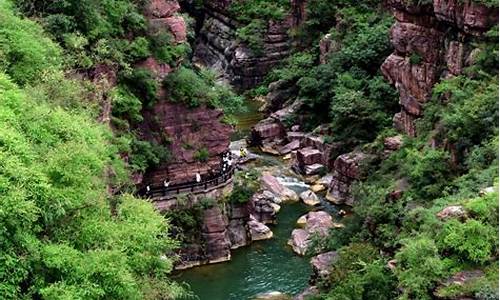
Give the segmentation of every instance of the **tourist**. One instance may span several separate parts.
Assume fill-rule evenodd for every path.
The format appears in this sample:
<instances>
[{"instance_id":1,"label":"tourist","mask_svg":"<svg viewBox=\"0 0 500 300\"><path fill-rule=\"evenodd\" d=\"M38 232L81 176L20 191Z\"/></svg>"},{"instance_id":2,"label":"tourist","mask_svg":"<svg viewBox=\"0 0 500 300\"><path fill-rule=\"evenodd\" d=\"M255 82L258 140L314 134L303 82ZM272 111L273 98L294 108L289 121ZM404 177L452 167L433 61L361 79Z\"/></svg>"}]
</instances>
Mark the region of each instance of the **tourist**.
<instances>
[{"instance_id":1,"label":"tourist","mask_svg":"<svg viewBox=\"0 0 500 300\"><path fill-rule=\"evenodd\" d=\"M165 179L163 183L164 189L164 194L166 197L168 190L168 188L170 184L170 182L167 178L166 181Z\"/></svg>"},{"instance_id":2,"label":"tourist","mask_svg":"<svg viewBox=\"0 0 500 300\"><path fill-rule=\"evenodd\" d=\"M201 176L197 171L195 178L196 176L196 182L199 183L201 182Z\"/></svg>"},{"instance_id":3,"label":"tourist","mask_svg":"<svg viewBox=\"0 0 500 300\"><path fill-rule=\"evenodd\" d=\"M247 153L246 148L245 150L242 146L240 149L240 157L243 158L247 157Z\"/></svg>"},{"instance_id":4,"label":"tourist","mask_svg":"<svg viewBox=\"0 0 500 300\"><path fill-rule=\"evenodd\" d=\"M146 187L146 194L149 195L150 193L150 187L148 184Z\"/></svg>"}]
</instances>

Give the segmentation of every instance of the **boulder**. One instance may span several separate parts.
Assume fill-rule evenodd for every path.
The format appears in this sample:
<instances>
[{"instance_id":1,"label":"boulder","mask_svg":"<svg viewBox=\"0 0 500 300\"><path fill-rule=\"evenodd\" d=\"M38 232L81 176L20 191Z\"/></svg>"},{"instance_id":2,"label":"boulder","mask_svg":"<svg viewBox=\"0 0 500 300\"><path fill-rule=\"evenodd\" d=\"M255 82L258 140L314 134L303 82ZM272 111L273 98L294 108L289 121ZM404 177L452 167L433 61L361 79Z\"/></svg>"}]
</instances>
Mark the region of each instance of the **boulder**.
<instances>
[{"instance_id":1,"label":"boulder","mask_svg":"<svg viewBox=\"0 0 500 300\"><path fill-rule=\"evenodd\" d=\"M319 199L315 193L309 190L306 191L302 192L299 196L299 197L306 205L313 206L321 204Z\"/></svg>"},{"instance_id":2,"label":"boulder","mask_svg":"<svg viewBox=\"0 0 500 300\"><path fill-rule=\"evenodd\" d=\"M321 164L317 163L314 164L305 166L304 173L309 176L314 175L320 174L322 172L326 170L325 166Z\"/></svg>"},{"instance_id":3,"label":"boulder","mask_svg":"<svg viewBox=\"0 0 500 300\"><path fill-rule=\"evenodd\" d=\"M281 184L276 177L272 176L269 172L263 172L261 179L261 186L264 190L268 190L281 199L281 201L298 201L299 199L297 194L293 191Z\"/></svg>"},{"instance_id":4,"label":"boulder","mask_svg":"<svg viewBox=\"0 0 500 300\"><path fill-rule=\"evenodd\" d=\"M484 271L478 270L471 270L469 271L463 271L456 273L436 288L433 294L438 299L456 299L462 300L469 299L478 299L476 298L470 298L468 293L466 293L467 289L459 288L465 286L473 286L479 280L483 279L485 275ZM453 298L451 298L447 295L450 289L458 291L456 292Z\"/></svg>"},{"instance_id":5,"label":"boulder","mask_svg":"<svg viewBox=\"0 0 500 300\"><path fill-rule=\"evenodd\" d=\"M493 187L487 187L485 188L480 190L480 193L479 191L480 196L483 196L487 194L493 193L495 192L495 188Z\"/></svg>"},{"instance_id":6,"label":"boulder","mask_svg":"<svg viewBox=\"0 0 500 300\"><path fill-rule=\"evenodd\" d=\"M353 151L353 152L341 155L335 159L333 176L326 197L326 199L338 205L345 204L352 206L355 203L351 193L351 187L352 183L365 177L367 172L367 167L374 158L374 156L357 151Z\"/></svg>"},{"instance_id":7,"label":"boulder","mask_svg":"<svg viewBox=\"0 0 500 300\"><path fill-rule=\"evenodd\" d=\"M307 251L308 246L310 242L310 238L314 235L318 236L323 237L327 236L330 229L335 227L331 216L327 212L321 211L314 212L310 212L304 216L300 217L297 223L302 225L305 221L305 225L303 229L294 229L292 232L291 239L287 242L292 248L294 252L300 255L304 255Z\"/></svg>"},{"instance_id":8,"label":"boulder","mask_svg":"<svg viewBox=\"0 0 500 300\"><path fill-rule=\"evenodd\" d=\"M275 121L274 119L269 118L264 120L263 120L258 123L252 128L251 135L251 139L249 142L250 145L261 146L265 140L271 141L285 137L285 132L284 128L282 124Z\"/></svg>"},{"instance_id":9,"label":"boulder","mask_svg":"<svg viewBox=\"0 0 500 300\"><path fill-rule=\"evenodd\" d=\"M461 219L466 217L466 213L464 208L462 206L458 205L452 205L454 206L450 206L446 207L436 214L436 216L440 219L457 218Z\"/></svg>"},{"instance_id":10,"label":"boulder","mask_svg":"<svg viewBox=\"0 0 500 300\"><path fill-rule=\"evenodd\" d=\"M294 300L307 300L319 294L319 289L315 286L310 286L292 299Z\"/></svg>"},{"instance_id":11,"label":"boulder","mask_svg":"<svg viewBox=\"0 0 500 300\"><path fill-rule=\"evenodd\" d=\"M302 216L298 219L296 223L298 227L303 228L306 226L307 222L307 215L304 215Z\"/></svg>"},{"instance_id":12,"label":"boulder","mask_svg":"<svg viewBox=\"0 0 500 300\"><path fill-rule=\"evenodd\" d=\"M286 133L286 137L288 141L294 141L296 140L300 142L305 136L306 134L302 132L298 132L292 131L293 132L288 132Z\"/></svg>"},{"instance_id":13,"label":"boulder","mask_svg":"<svg viewBox=\"0 0 500 300\"><path fill-rule=\"evenodd\" d=\"M274 292L269 292L262 294L257 295L255 299L254 297L254 300L291 300L291 298L285 294L282 293L277 291L272 291Z\"/></svg>"},{"instance_id":14,"label":"boulder","mask_svg":"<svg viewBox=\"0 0 500 300\"><path fill-rule=\"evenodd\" d=\"M279 152L281 155L285 155L288 154L293 151L297 150L300 146L300 141L298 140L292 140L291 142L280 148Z\"/></svg>"},{"instance_id":15,"label":"boulder","mask_svg":"<svg viewBox=\"0 0 500 300\"><path fill-rule=\"evenodd\" d=\"M251 219L247 224L250 232L251 240L254 241L270 239L273 237L273 233L268 226L265 225L261 223L254 219Z\"/></svg>"},{"instance_id":16,"label":"boulder","mask_svg":"<svg viewBox=\"0 0 500 300\"><path fill-rule=\"evenodd\" d=\"M321 184L315 184L310 187L311 191L315 192L316 193L323 191L326 189L326 186Z\"/></svg>"},{"instance_id":17,"label":"boulder","mask_svg":"<svg viewBox=\"0 0 500 300\"><path fill-rule=\"evenodd\" d=\"M306 230L302 229L294 229L291 234L291 238L288 242L288 243L292 248L294 252L300 255L305 255L306 252L308 247L309 239L309 234Z\"/></svg>"},{"instance_id":18,"label":"boulder","mask_svg":"<svg viewBox=\"0 0 500 300\"><path fill-rule=\"evenodd\" d=\"M274 198L276 198L273 194L269 192L265 193L264 192L260 192L253 195L251 199L250 205L251 209L250 209L252 214L256 219L256 220L265 224L270 224L275 223L276 219L276 215L280 208L281 207L274 202Z\"/></svg>"},{"instance_id":19,"label":"boulder","mask_svg":"<svg viewBox=\"0 0 500 300\"><path fill-rule=\"evenodd\" d=\"M231 244L231 249L235 249L248 245L250 241L248 236L247 233L247 228L246 228L244 220L240 219L233 219L235 220L230 220L228 228L228 233Z\"/></svg>"},{"instance_id":20,"label":"boulder","mask_svg":"<svg viewBox=\"0 0 500 300\"><path fill-rule=\"evenodd\" d=\"M337 252L333 251L329 252L323 253L313 257L310 262L314 273L313 278L319 279L322 278L326 278L330 275L331 269L331 267L333 263L338 257Z\"/></svg>"},{"instance_id":21,"label":"boulder","mask_svg":"<svg viewBox=\"0 0 500 300\"><path fill-rule=\"evenodd\" d=\"M305 229L310 233L317 233L323 236L327 236L329 229L334 227L333 219L331 215L324 211L316 211L310 212L305 216L307 220Z\"/></svg>"},{"instance_id":22,"label":"boulder","mask_svg":"<svg viewBox=\"0 0 500 300\"><path fill-rule=\"evenodd\" d=\"M333 178L333 174L327 174L316 181L315 184L318 184L328 186L331 182Z\"/></svg>"},{"instance_id":23,"label":"boulder","mask_svg":"<svg viewBox=\"0 0 500 300\"><path fill-rule=\"evenodd\" d=\"M171 16L181 9L178 1L172 0L151 0L146 6L146 13L145 11L146 16L154 18L163 18Z\"/></svg>"},{"instance_id":24,"label":"boulder","mask_svg":"<svg viewBox=\"0 0 500 300\"><path fill-rule=\"evenodd\" d=\"M322 163L323 157L323 156L322 152L316 149L314 149L310 147L306 147L297 151L297 160L298 164L301 169L305 168L305 166Z\"/></svg>"},{"instance_id":25,"label":"boulder","mask_svg":"<svg viewBox=\"0 0 500 300\"><path fill-rule=\"evenodd\" d=\"M400 149L403 143L402 138L402 136L398 135L396 136L384 138L384 148L387 150L391 151L395 151Z\"/></svg>"}]
</instances>

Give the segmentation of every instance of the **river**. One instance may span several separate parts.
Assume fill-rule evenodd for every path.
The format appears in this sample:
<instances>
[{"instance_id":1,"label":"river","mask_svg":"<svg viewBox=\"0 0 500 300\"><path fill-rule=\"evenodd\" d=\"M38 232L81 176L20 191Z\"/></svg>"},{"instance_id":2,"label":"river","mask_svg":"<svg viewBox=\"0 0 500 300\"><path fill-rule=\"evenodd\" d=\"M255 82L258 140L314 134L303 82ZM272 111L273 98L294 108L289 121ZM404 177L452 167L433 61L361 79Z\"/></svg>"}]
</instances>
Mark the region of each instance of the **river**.
<instances>
[{"instance_id":1,"label":"river","mask_svg":"<svg viewBox=\"0 0 500 300\"><path fill-rule=\"evenodd\" d=\"M200 300L241 300L252 299L258 294L274 291L277 291L291 295L297 294L307 287L311 271L309 258L297 256L287 244L292 231L296 226L297 219L308 211L314 209L301 203L283 204L277 218L278 224L269 226L275 235L270 240L254 242L249 246L238 249L232 251L232 261L217 264L201 266L180 272L175 280L187 283ZM283 184L299 193L307 189L307 185L294 178L288 167L281 159L259 153L262 157L255 163L255 167L267 167L280 168L283 176L279 177ZM248 134L250 128L262 118L262 114L257 111L258 104L249 102L247 112L238 116L239 121L238 132L233 136L233 140L239 139ZM320 197L322 201L321 209L327 210L334 214L337 209Z\"/></svg>"}]
</instances>

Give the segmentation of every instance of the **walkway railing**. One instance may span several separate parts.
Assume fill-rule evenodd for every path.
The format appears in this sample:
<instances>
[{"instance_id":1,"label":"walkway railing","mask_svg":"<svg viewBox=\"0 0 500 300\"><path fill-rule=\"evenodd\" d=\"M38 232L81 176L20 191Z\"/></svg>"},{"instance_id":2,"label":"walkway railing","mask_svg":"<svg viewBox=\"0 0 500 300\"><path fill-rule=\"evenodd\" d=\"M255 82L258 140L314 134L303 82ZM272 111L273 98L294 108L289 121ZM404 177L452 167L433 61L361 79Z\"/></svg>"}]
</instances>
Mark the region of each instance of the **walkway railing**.
<instances>
[{"instance_id":1,"label":"walkway railing","mask_svg":"<svg viewBox=\"0 0 500 300\"><path fill-rule=\"evenodd\" d=\"M140 190L140 194L154 200L162 198L166 198L180 194L187 193L193 193L202 192L207 190L211 188L225 185L230 182L233 176L235 171L235 167L231 166L227 171L207 180L202 181L198 182L191 182L176 184L169 185L167 188L162 185L150 185L149 193L145 188Z\"/></svg>"}]
</instances>

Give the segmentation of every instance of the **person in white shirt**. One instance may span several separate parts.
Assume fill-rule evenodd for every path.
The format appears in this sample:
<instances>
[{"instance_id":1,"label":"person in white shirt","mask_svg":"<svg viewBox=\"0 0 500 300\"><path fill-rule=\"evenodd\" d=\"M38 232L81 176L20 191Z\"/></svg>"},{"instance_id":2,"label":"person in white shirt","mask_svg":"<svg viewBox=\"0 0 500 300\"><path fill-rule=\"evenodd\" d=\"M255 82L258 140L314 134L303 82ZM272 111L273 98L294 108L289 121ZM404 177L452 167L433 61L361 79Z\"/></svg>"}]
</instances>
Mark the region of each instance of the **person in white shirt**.
<instances>
[{"instance_id":1,"label":"person in white shirt","mask_svg":"<svg viewBox=\"0 0 500 300\"><path fill-rule=\"evenodd\" d=\"M197 183L201 182L201 175L198 173L196 173L196 181Z\"/></svg>"}]
</instances>

